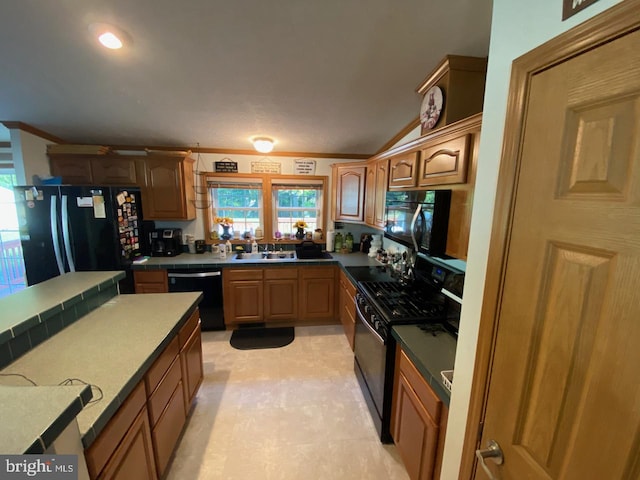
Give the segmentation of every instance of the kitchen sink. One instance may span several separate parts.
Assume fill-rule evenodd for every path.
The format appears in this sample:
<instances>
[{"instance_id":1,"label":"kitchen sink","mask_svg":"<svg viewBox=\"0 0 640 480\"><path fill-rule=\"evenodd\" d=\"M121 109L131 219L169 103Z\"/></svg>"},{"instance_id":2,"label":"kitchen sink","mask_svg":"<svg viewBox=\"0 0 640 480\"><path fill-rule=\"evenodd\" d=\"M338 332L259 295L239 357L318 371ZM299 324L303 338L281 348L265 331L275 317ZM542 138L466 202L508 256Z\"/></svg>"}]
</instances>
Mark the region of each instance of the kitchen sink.
<instances>
[{"instance_id":1,"label":"kitchen sink","mask_svg":"<svg viewBox=\"0 0 640 480\"><path fill-rule=\"evenodd\" d=\"M235 259L240 260L273 260L292 259L296 259L295 251L280 251L282 252L256 253L238 253L235 257Z\"/></svg>"}]
</instances>

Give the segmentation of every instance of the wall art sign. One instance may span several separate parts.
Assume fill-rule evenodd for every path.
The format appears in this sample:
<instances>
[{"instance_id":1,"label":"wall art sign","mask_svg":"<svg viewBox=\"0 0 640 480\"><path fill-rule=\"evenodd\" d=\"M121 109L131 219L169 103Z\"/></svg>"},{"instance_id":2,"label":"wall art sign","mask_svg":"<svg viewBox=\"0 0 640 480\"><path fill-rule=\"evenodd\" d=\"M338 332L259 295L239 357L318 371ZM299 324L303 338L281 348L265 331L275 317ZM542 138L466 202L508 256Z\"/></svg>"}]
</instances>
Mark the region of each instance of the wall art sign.
<instances>
[{"instance_id":1,"label":"wall art sign","mask_svg":"<svg viewBox=\"0 0 640 480\"><path fill-rule=\"evenodd\" d=\"M597 2L599 0L563 0L563 8L562 19L563 21L589 6Z\"/></svg>"},{"instance_id":2,"label":"wall art sign","mask_svg":"<svg viewBox=\"0 0 640 480\"><path fill-rule=\"evenodd\" d=\"M298 175L315 175L316 165L315 160L295 160L294 167L294 173Z\"/></svg>"},{"instance_id":3,"label":"wall art sign","mask_svg":"<svg viewBox=\"0 0 640 480\"><path fill-rule=\"evenodd\" d=\"M281 174L281 163L276 162L264 161L255 161L251 163L251 173L260 173Z\"/></svg>"},{"instance_id":4,"label":"wall art sign","mask_svg":"<svg viewBox=\"0 0 640 480\"><path fill-rule=\"evenodd\" d=\"M238 173L238 163L231 161L214 161L214 168L215 172L221 172Z\"/></svg>"}]
</instances>

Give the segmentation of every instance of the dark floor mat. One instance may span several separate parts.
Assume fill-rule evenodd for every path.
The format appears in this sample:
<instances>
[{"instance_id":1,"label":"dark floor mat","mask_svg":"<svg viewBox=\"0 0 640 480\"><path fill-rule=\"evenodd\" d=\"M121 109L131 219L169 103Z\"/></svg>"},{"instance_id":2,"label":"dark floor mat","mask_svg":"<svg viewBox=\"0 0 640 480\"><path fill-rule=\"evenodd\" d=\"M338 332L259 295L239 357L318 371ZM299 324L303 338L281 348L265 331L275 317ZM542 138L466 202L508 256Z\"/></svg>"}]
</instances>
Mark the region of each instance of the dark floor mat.
<instances>
[{"instance_id":1,"label":"dark floor mat","mask_svg":"<svg viewBox=\"0 0 640 480\"><path fill-rule=\"evenodd\" d=\"M247 328L242 328L234 330L231 336L230 341L231 346L237 349L244 350L254 349L277 348L285 346L291 343L295 339L294 327L263 328L261 327L251 327Z\"/></svg>"}]
</instances>

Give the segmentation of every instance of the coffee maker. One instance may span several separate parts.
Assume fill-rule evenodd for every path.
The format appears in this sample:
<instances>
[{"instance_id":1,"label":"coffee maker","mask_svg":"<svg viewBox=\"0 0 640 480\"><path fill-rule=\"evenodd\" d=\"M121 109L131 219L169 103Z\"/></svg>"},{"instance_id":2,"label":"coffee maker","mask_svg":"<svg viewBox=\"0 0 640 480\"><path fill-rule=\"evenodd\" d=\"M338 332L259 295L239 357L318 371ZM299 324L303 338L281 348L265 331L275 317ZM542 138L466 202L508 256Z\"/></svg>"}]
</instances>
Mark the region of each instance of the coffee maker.
<instances>
[{"instance_id":1,"label":"coffee maker","mask_svg":"<svg viewBox=\"0 0 640 480\"><path fill-rule=\"evenodd\" d=\"M182 229L157 229L151 232L151 255L155 257L172 257L182 253Z\"/></svg>"}]
</instances>

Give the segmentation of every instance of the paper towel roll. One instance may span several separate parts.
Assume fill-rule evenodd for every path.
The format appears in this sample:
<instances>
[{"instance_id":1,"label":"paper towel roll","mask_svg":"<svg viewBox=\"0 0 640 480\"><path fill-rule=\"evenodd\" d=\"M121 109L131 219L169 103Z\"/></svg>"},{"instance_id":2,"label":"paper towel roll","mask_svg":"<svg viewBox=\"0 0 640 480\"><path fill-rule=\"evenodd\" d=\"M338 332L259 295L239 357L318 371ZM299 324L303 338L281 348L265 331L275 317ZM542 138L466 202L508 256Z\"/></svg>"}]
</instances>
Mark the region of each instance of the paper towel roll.
<instances>
[{"instance_id":1,"label":"paper towel roll","mask_svg":"<svg viewBox=\"0 0 640 480\"><path fill-rule=\"evenodd\" d=\"M333 252L334 248L334 241L335 231L331 230L327 232L326 239L326 251L329 252Z\"/></svg>"}]
</instances>

